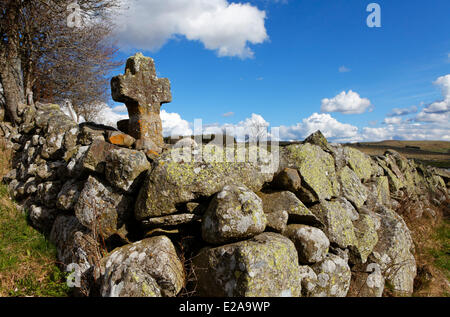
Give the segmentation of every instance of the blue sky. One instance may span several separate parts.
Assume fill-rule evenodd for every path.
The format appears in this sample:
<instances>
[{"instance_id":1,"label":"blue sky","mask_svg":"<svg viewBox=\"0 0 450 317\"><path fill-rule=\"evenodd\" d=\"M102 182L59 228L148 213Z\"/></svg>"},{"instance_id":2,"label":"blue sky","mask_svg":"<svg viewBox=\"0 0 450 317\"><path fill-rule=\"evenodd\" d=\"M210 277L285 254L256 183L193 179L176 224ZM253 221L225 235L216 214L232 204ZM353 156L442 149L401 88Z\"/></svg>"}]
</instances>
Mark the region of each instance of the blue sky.
<instances>
[{"instance_id":1,"label":"blue sky","mask_svg":"<svg viewBox=\"0 0 450 317\"><path fill-rule=\"evenodd\" d=\"M381 9L381 27L369 28L365 22L370 13L365 10L368 4L375 1L347 0L252 0L244 1L210 0L127 0L131 8L120 21L121 27L117 35L121 49L120 58L125 58L139 51L155 59L158 76L170 78L172 85L173 103L163 105L163 122L166 136L175 130L188 133L195 119L202 119L203 123L218 127L247 125L254 121L263 121L273 127L281 127L281 139L301 139L320 128L331 141L371 141L387 139L438 139L450 141L450 15L450 0L377 1ZM121 106L111 101L111 108Z\"/></svg>"}]
</instances>

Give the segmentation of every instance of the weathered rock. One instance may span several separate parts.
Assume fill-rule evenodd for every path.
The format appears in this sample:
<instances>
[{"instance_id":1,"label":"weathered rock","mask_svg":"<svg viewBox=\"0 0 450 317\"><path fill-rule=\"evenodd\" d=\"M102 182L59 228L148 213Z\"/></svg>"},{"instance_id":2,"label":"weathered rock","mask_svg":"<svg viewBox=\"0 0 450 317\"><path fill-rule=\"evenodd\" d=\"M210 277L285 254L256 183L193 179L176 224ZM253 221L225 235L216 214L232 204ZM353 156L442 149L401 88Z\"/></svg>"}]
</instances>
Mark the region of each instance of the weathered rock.
<instances>
[{"instance_id":1,"label":"weathered rock","mask_svg":"<svg viewBox=\"0 0 450 317\"><path fill-rule=\"evenodd\" d=\"M366 185L368 189L367 193L368 193L366 205L373 208L377 205L383 205L390 208L391 201L390 194L388 176L380 176L375 179L375 181L367 184Z\"/></svg>"},{"instance_id":2,"label":"weathered rock","mask_svg":"<svg viewBox=\"0 0 450 317\"><path fill-rule=\"evenodd\" d=\"M93 286L93 272L94 268L98 263L101 257L100 248L97 242L86 229L81 225L76 217L72 216L60 215L55 219L50 236L50 241L55 245L57 252L57 259L63 266L65 270L74 271L75 283L75 288L81 295L88 296Z\"/></svg>"},{"instance_id":3,"label":"weathered rock","mask_svg":"<svg viewBox=\"0 0 450 317\"><path fill-rule=\"evenodd\" d=\"M286 210L281 210L278 212L266 213L267 224L266 229L267 231L271 231L279 233L282 233L286 228L289 219L289 215Z\"/></svg>"},{"instance_id":4,"label":"weathered rock","mask_svg":"<svg viewBox=\"0 0 450 317\"><path fill-rule=\"evenodd\" d=\"M114 186L127 192L132 192L137 187L140 175L150 168L150 164L147 159L144 153L138 151L122 148L110 150L106 157L105 177Z\"/></svg>"},{"instance_id":5,"label":"weathered rock","mask_svg":"<svg viewBox=\"0 0 450 317\"><path fill-rule=\"evenodd\" d=\"M36 125L44 130L45 134L45 142L42 147L39 155L46 159L53 158L62 158L66 150L72 150L67 146L72 146L75 144L72 140L78 129L77 124L62 112L58 105L48 105L44 106L36 112ZM67 132L67 139L65 136Z\"/></svg>"},{"instance_id":6,"label":"weathered rock","mask_svg":"<svg viewBox=\"0 0 450 317\"><path fill-rule=\"evenodd\" d=\"M80 146L82 147L77 147L74 154L66 166L66 176L70 178L80 178L84 171L85 171L83 167L83 160L84 156L89 149L89 146Z\"/></svg>"},{"instance_id":7,"label":"weathered rock","mask_svg":"<svg viewBox=\"0 0 450 317\"><path fill-rule=\"evenodd\" d=\"M41 206L32 205L29 211L29 218L34 227L40 230L45 233L50 233L54 222L58 214L58 211L54 209L51 209Z\"/></svg>"},{"instance_id":8,"label":"weathered rock","mask_svg":"<svg viewBox=\"0 0 450 317\"><path fill-rule=\"evenodd\" d=\"M353 224L354 216L351 212L352 207L345 203L345 200L336 200L330 201L322 200L320 203L312 207L311 210L325 225L325 232L331 243L336 243L339 247L344 248L357 245L357 241Z\"/></svg>"},{"instance_id":9,"label":"weathered rock","mask_svg":"<svg viewBox=\"0 0 450 317\"><path fill-rule=\"evenodd\" d=\"M375 263L371 263L362 267L361 271L352 272L351 286L347 297L380 297L382 296L385 284L385 280L382 274L379 266ZM360 269L360 267L357 268Z\"/></svg>"},{"instance_id":10,"label":"weathered rock","mask_svg":"<svg viewBox=\"0 0 450 317\"><path fill-rule=\"evenodd\" d=\"M369 180L372 174L373 174L372 161L368 155L362 152L350 147L344 147L343 153L346 161L348 165L356 174L361 180Z\"/></svg>"},{"instance_id":11,"label":"weathered rock","mask_svg":"<svg viewBox=\"0 0 450 317\"><path fill-rule=\"evenodd\" d=\"M340 187L335 170L335 163L333 157L329 154L325 152L318 146L307 143L302 145L292 145L285 148L282 156L289 168L295 168L299 171L302 181L302 187L299 194L303 202L315 202L322 199L330 199L339 195Z\"/></svg>"},{"instance_id":12,"label":"weathered rock","mask_svg":"<svg viewBox=\"0 0 450 317\"><path fill-rule=\"evenodd\" d=\"M322 261L325 257L327 255L330 243L324 232L317 228L304 225L296 224L292 224L287 226L286 230L282 233L292 241L293 241L298 252L299 264L311 264Z\"/></svg>"},{"instance_id":13,"label":"weathered rock","mask_svg":"<svg viewBox=\"0 0 450 317\"><path fill-rule=\"evenodd\" d=\"M110 152L115 149L120 149L120 148L112 144L99 140L94 140L84 155L82 160L83 167L88 170L102 174L104 173L106 164L106 159Z\"/></svg>"},{"instance_id":14,"label":"weathered rock","mask_svg":"<svg viewBox=\"0 0 450 317\"><path fill-rule=\"evenodd\" d=\"M51 208L55 208L56 206L56 201L57 196L61 189L62 185L63 185L61 181L46 181L48 182L38 184L37 187L37 197L40 202L45 206Z\"/></svg>"},{"instance_id":15,"label":"weathered rock","mask_svg":"<svg viewBox=\"0 0 450 317\"><path fill-rule=\"evenodd\" d=\"M296 169L288 168L284 168L279 174L275 176L273 182L272 182L274 186L275 187L282 190L286 190L296 193L294 192L299 192L301 188L301 179L299 174L297 170Z\"/></svg>"},{"instance_id":16,"label":"weathered rock","mask_svg":"<svg viewBox=\"0 0 450 317\"><path fill-rule=\"evenodd\" d=\"M107 138L109 142L115 145L131 148L137 140L135 139L129 135L118 131L112 131L107 133Z\"/></svg>"},{"instance_id":17,"label":"weathered rock","mask_svg":"<svg viewBox=\"0 0 450 317\"><path fill-rule=\"evenodd\" d=\"M304 265L299 267L300 274L301 278L302 291L302 297L313 297L314 295L314 290L318 282L316 273L314 272L310 266Z\"/></svg>"},{"instance_id":18,"label":"weathered rock","mask_svg":"<svg viewBox=\"0 0 450 317\"><path fill-rule=\"evenodd\" d=\"M146 239L115 249L112 253L101 260L100 292L103 297L172 297L177 295L185 284L185 277L183 265L178 257L175 249L170 239L164 236L159 236Z\"/></svg>"},{"instance_id":19,"label":"weathered rock","mask_svg":"<svg viewBox=\"0 0 450 317\"><path fill-rule=\"evenodd\" d=\"M202 197L209 197L220 191L226 184L243 184L253 191L258 192L266 182L270 182L273 178L272 161L273 157L268 152L261 152L258 162L240 161L235 156L233 160L225 160L225 155L229 153L225 148L207 145L202 147L202 152L196 153L203 156L185 157L175 149L168 151L155 160L152 172L147 175L137 198L135 209L135 215L138 220L170 214L177 212L177 205L189 202ZM211 157L213 151L217 157ZM250 151L256 149L252 147Z\"/></svg>"},{"instance_id":20,"label":"weathered rock","mask_svg":"<svg viewBox=\"0 0 450 317\"><path fill-rule=\"evenodd\" d=\"M305 139L303 143L307 143L319 146L321 148L325 151L329 151L329 145L327 140L320 130L318 130L310 135Z\"/></svg>"},{"instance_id":21,"label":"weathered rock","mask_svg":"<svg viewBox=\"0 0 450 317\"><path fill-rule=\"evenodd\" d=\"M87 123L80 125L80 131L78 137L78 141L81 145L86 146L90 145L95 141L105 141L105 131L101 126L94 124L90 123Z\"/></svg>"},{"instance_id":22,"label":"weathered rock","mask_svg":"<svg viewBox=\"0 0 450 317\"><path fill-rule=\"evenodd\" d=\"M292 223L306 224L320 227L324 225L320 221L292 192L286 191L281 192L263 193L258 193L259 197L262 198L264 211L268 218L275 218L276 222L275 225L271 225L270 220L267 224L274 229L281 229L280 233L286 226L289 219ZM285 219L285 214L289 215L285 222L280 222L279 220Z\"/></svg>"},{"instance_id":23,"label":"weathered rock","mask_svg":"<svg viewBox=\"0 0 450 317\"><path fill-rule=\"evenodd\" d=\"M81 191L83 187L84 183L79 181L73 180L68 180L62 187L60 191L57 196L56 207L62 210L73 210L78 199Z\"/></svg>"},{"instance_id":24,"label":"weathered rock","mask_svg":"<svg viewBox=\"0 0 450 317\"><path fill-rule=\"evenodd\" d=\"M342 192L344 197L351 202L358 208L364 204L367 199L368 195L366 187L363 186L359 178L356 173L346 166L338 172L338 176L340 181Z\"/></svg>"},{"instance_id":25,"label":"weathered rock","mask_svg":"<svg viewBox=\"0 0 450 317\"><path fill-rule=\"evenodd\" d=\"M356 245L350 247L351 252L350 253L351 262L356 263L365 263L368 257L372 252L374 248L378 242L378 236L377 231L380 227L379 220L371 216L372 215L362 214L357 221L354 222L355 230L356 241Z\"/></svg>"},{"instance_id":26,"label":"weathered rock","mask_svg":"<svg viewBox=\"0 0 450 317\"><path fill-rule=\"evenodd\" d=\"M198 279L198 292L200 296L225 297L276 297L281 296L296 297L301 295L301 278L299 271L297 252L293 243L287 238L275 233L263 233L249 240L203 250L194 259L195 272Z\"/></svg>"},{"instance_id":27,"label":"weathered rock","mask_svg":"<svg viewBox=\"0 0 450 317\"><path fill-rule=\"evenodd\" d=\"M197 215L193 214L189 213L191 214L179 214L160 217L151 218L144 220L140 221L144 228L152 228L161 227L176 226L191 223L200 219L202 219Z\"/></svg>"},{"instance_id":28,"label":"weathered rock","mask_svg":"<svg viewBox=\"0 0 450 317\"><path fill-rule=\"evenodd\" d=\"M313 297L345 297L347 294L350 286L351 276L351 272L347 262L338 256L329 253L324 260L311 266L317 276L317 283L311 295Z\"/></svg>"},{"instance_id":29,"label":"weathered rock","mask_svg":"<svg viewBox=\"0 0 450 317\"><path fill-rule=\"evenodd\" d=\"M102 184L97 178L90 176L84 186L79 196L79 198L75 206L75 213L80 223L90 230L98 232L105 240L114 234L117 234L122 237L127 233L125 224L129 217L132 210L132 206L130 198L115 191L109 186Z\"/></svg>"},{"instance_id":30,"label":"weathered rock","mask_svg":"<svg viewBox=\"0 0 450 317\"><path fill-rule=\"evenodd\" d=\"M412 295L414 279L416 275L416 264L414 256L414 246L410 232L402 218L392 210L381 206L376 212L380 216L381 222L381 227L378 233L379 240L373 252L369 257L369 261L376 263L380 266L383 275L388 283L392 286L394 294L399 295L408 296Z\"/></svg>"},{"instance_id":31,"label":"weathered rock","mask_svg":"<svg viewBox=\"0 0 450 317\"><path fill-rule=\"evenodd\" d=\"M128 133L138 141L143 141L146 150L151 149L159 153L164 146L164 142L162 134L162 124L160 116L160 108L162 104L171 102L172 98L170 90L170 81L165 78L157 78L153 59L143 56L140 52L127 60L125 71L124 75L114 77L111 81L111 87L112 97L115 101L125 103L127 107L129 115ZM154 144L155 147L149 147L149 144Z\"/></svg>"},{"instance_id":32,"label":"weathered rock","mask_svg":"<svg viewBox=\"0 0 450 317\"><path fill-rule=\"evenodd\" d=\"M222 244L240 239L246 239L263 232L266 228L267 220L264 213L261 199L254 193L244 186L227 185L219 193L215 195L203 216L202 223L202 237L206 242L214 244Z\"/></svg>"}]
</instances>

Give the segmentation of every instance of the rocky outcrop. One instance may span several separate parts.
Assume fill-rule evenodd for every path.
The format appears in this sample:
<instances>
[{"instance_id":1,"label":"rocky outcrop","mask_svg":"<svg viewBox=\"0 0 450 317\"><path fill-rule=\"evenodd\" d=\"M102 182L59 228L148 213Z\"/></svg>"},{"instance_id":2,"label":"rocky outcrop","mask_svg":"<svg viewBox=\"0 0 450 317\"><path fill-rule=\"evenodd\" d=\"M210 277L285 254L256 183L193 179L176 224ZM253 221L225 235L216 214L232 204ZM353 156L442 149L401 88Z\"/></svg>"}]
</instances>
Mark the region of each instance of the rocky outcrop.
<instances>
[{"instance_id":1,"label":"rocky outcrop","mask_svg":"<svg viewBox=\"0 0 450 317\"><path fill-rule=\"evenodd\" d=\"M448 193L449 174L406 159L394 151L372 158L354 149L330 143L318 132L307 138L305 142L267 151L253 144L245 148L234 145L224 146L216 142L199 144L186 137L173 145L160 143L159 135L145 145L145 133L159 126L148 126L162 103L169 100L168 82L155 78L153 61L136 57L127 64L126 75L115 80L115 96L126 102L130 110L144 106L148 121L139 126L132 125L140 116L121 124L122 133L113 128L86 123L79 126L66 117L57 105L39 104L24 109L19 128L0 122L0 130L14 154L13 169L4 179L11 194L27 213L31 224L48 235L57 248L58 260L65 269L75 270L80 282L75 287L80 295L123 296L180 296L183 289L188 294L211 296L381 296L385 288L399 296L412 295L417 268L411 234L402 216L397 212L405 200L421 202L416 207L401 211L402 215L434 217L429 206L441 204ZM153 90L142 92L145 87L131 86L139 78L150 83Z\"/></svg>"}]
</instances>

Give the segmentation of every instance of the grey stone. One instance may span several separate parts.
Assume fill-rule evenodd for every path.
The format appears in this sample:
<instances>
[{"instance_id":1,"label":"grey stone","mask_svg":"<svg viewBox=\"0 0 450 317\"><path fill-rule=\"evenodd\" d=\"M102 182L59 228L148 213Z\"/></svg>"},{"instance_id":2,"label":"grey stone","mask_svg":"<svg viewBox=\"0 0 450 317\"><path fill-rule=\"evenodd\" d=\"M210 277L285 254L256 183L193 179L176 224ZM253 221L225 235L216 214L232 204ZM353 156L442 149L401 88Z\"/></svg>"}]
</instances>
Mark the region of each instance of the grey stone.
<instances>
[{"instance_id":1,"label":"grey stone","mask_svg":"<svg viewBox=\"0 0 450 317\"><path fill-rule=\"evenodd\" d=\"M219 193L215 195L203 217L202 222L202 237L206 242L214 244L222 244L240 239L244 239L252 237L264 231L268 222L264 213L261 199L254 193L244 186L227 185Z\"/></svg>"}]
</instances>

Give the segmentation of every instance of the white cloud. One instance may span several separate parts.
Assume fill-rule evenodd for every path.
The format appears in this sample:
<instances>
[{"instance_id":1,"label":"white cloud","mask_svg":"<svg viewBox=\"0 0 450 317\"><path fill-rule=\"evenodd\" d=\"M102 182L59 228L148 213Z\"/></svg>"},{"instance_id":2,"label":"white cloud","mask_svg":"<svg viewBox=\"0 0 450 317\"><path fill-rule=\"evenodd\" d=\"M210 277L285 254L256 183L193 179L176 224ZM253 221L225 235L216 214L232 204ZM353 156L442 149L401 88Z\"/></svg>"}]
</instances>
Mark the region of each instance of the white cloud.
<instances>
[{"instance_id":1,"label":"white cloud","mask_svg":"<svg viewBox=\"0 0 450 317\"><path fill-rule=\"evenodd\" d=\"M302 140L319 129L324 135L327 138L334 142L354 142L359 140L358 128L349 124L341 123L328 114L322 114L314 113L309 117L302 120L302 122L292 126L280 126L280 139L285 140Z\"/></svg>"},{"instance_id":2,"label":"white cloud","mask_svg":"<svg viewBox=\"0 0 450 317\"><path fill-rule=\"evenodd\" d=\"M450 129L444 125L413 123L404 123L397 125L389 125L385 127L377 128L371 128L367 127L363 128L362 139L366 141L377 141L397 139L398 140L441 140L450 141Z\"/></svg>"},{"instance_id":3,"label":"white cloud","mask_svg":"<svg viewBox=\"0 0 450 317\"><path fill-rule=\"evenodd\" d=\"M387 117L389 118L385 118L383 123L388 124L399 124L403 122L401 117Z\"/></svg>"},{"instance_id":4,"label":"white cloud","mask_svg":"<svg viewBox=\"0 0 450 317\"><path fill-rule=\"evenodd\" d=\"M112 109L113 112L118 113L128 113L127 107L124 105L120 105L122 106L117 106L113 108Z\"/></svg>"},{"instance_id":5,"label":"white cloud","mask_svg":"<svg viewBox=\"0 0 450 317\"><path fill-rule=\"evenodd\" d=\"M128 114L125 115L116 113L115 111L108 106L107 106L102 109L102 110L97 117L98 118L94 121L97 123L117 128L117 122L121 120L127 119L129 118Z\"/></svg>"},{"instance_id":6,"label":"white cloud","mask_svg":"<svg viewBox=\"0 0 450 317\"><path fill-rule=\"evenodd\" d=\"M163 129L163 135L167 137L168 136L184 136L191 135L194 133L190 127L189 122L181 118L181 116L177 113L169 113L164 110L161 110L161 117Z\"/></svg>"},{"instance_id":7,"label":"white cloud","mask_svg":"<svg viewBox=\"0 0 450 317\"><path fill-rule=\"evenodd\" d=\"M416 116L415 120L419 122L450 122L450 74L443 76L439 77L433 84L440 86L442 91L443 100L434 102L426 107Z\"/></svg>"},{"instance_id":8,"label":"white cloud","mask_svg":"<svg viewBox=\"0 0 450 317\"><path fill-rule=\"evenodd\" d=\"M200 41L207 49L217 51L219 56L237 56L243 58L253 57L253 52L248 44L260 44L269 39L265 27L266 13L247 3L230 3L226 0L149 0L141 1L123 0L129 8L119 19L118 23L119 27L117 34L121 47L134 48L153 51L160 49L168 40L181 36L193 41Z\"/></svg>"},{"instance_id":9,"label":"white cloud","mask_svg":"<svg viewBox=\"0 0 450 317\"><path fill-rule=\"evenodd\" d=\"M350 72L351 70L345 66L341 66L340 68L339 66L339 72L341 73Z\"/></svg>"},{"instance_id":10,"label":"white cloud","mask_svg":"<svg viewBox=\"0 0 450 317\"><path fill-rule=\"evenodd\" d=\"M418 110L419 109L415 106L411 106L413 107L405 108L393 108L392 111L386 116L389 117L402 116L412 114L417 112Z\"/></svg>"},{"instance_id":11,"label":"white cloud","mask_svg":"<svg viewBox=\"0 0 450 317\"><path fill-rule=\"evenodd\" d=\"M332 99L324 98L322 101L321 112L339 112L345 114L359 114L363 113L371 107L371 101L365 98L361 98L359 94L350 90L347 93L344 91L339 94Z\"/></svg>"}]
</instances>

